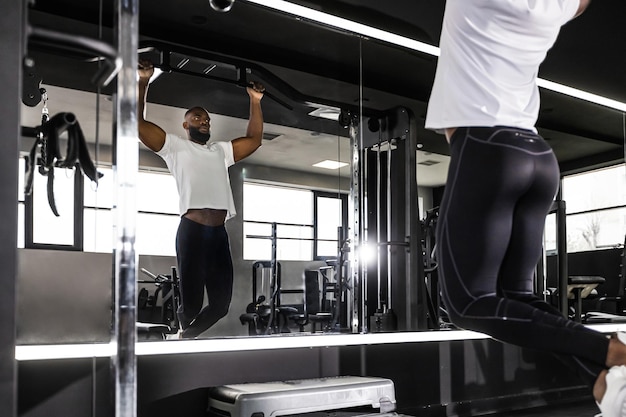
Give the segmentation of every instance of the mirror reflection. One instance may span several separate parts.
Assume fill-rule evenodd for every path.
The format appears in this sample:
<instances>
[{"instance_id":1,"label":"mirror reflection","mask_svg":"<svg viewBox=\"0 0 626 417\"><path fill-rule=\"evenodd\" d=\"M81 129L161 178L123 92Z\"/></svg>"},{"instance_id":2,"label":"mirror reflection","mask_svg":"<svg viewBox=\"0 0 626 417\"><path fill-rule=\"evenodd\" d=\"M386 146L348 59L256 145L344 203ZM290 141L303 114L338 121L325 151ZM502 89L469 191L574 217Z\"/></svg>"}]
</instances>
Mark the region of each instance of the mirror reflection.
<instances>
[{"instance_id":1,"label":"mirror reflection","mask_svg":"<svg viewBox=\"0 0 626 417\"><path fill-rule=\"evenodd\" d=\"M263 84L261 148L227 168L235 215L225 222L233 270L232 289L225 292L219 319L196 335L201 338L287 334L406 331L449 328L438 297L437 263L433 256L437 210L448 167L448 147L442 137L422 127L436 63L435 55L317 24L242 0L227 13L215 13L206 2L198 2L190 14L169 1L141 8L140 58L154 63L145 110L146 120L187 141L192 132L185 111L194 108L204 109L210 118L210 144L248 137L251 97L246 89L250 80ZM115 90L96 81L107 59L97 52L77 50L31 38L28 52L34 63L27 72L31 88L22 103L22 154L20 159L18 343L106 342L110 339L112 295L112 235L115 200L112 127ZM181 219L180 189L163 158L138 140L140 156L137 196L136 250L139 255L137 302L140 339L148 341L179 337L180 275L175 245ZM538 129L548 139L564 169L564 184L575 183L573 174L618 163L622 157L623 115L549 91L544 91ZM558 221L548 219L545 263L538 267L537 292L559 306L557 258L568 251L590 252L583 265L590 265L600 247L613 247L610 271L603 272L613 285L599 288L607 297L623 287L621 283L621 202L587 206L575 199L580 193L564 186L562 191L576 225L567 230L568 247L557 254ZM46 171L38 139L45 118L71 114L83 133L88 153L76 161L83 167L92 161L100 176L96 184L78 167L57 166ZM96 5L64 8L41 3L30 7L28 24L92 38L112 39L112 17L105 14L98 22ZM442 6L427 7L422 28L394 25L398 32L433 46L437 43ZM75 150L66 125L58 137L60 160ZM193 292L201 309L212 303L203 288ZM587 114L595 114L609 122L586 126ZM610 221L612 233L596 217L601 211ZM568 122L576 128L563 129L562 109L567 109ZM215 220L212 215L200 215L200 223ZM166 23L180 30L163 33ZM545 67L558 75L553 61ZM572 268L587 276L592 272ZM40 159L36 170L30 162ZM570 146L573 137L580 146Z\"/></svg>"},{"instance_id":2,"label":"mirror reflection","mask_svg":"<svg viewBox=\"0 0 626 417\"><path fill-rule=\"evenodd\" d=\"M198 105L210 113L211 144L247 136L251 96L246 93L246 82L254 80L266 86L261 108L264 118L261 148L229 169L235 216L226 221L233 266L233 289L217 299L229 300L222 305L219 320L195 334L205 337L239 336L307 331L345 331L349 316L336 278L342 275L336 261L344 252L341 247L347 224L351 148L346 126L337 123L343 101L352 110L358 108L358 39L350 35L332 33L326 29L269 12L269 18L284 25L307 25L311 41L334 37L337 48L345 48L355 59L341 74L294 71L279 65L265 64L204 51L146 40L141 46L140 57L153 60L162 74L151 81L145 118L167 131L186 139L185 111ZM102 174L97 184L82 177L77 170L58 171L54 191L60 212L57 218L44 203L31 204L29 198L45 201L47 190L44 179L37 173L32 193L21 198L26 218L34 207L33 223L24 230L35 239L24 241L21 259L22 301L19 335L20 343L108 341L111 315L111 234L115 196L113 181L115 167L111 155L114 92L109 86L94 92L94 87L75 76L64 78L66 69L92 71L95 63L58 57L43 46L34 56L48 99L45 106L50 113L72 112L80 122L93 160ZM137 191L138 313L140 339L157 340L162 336L176 337L181 326L178 313L181 271L177 260L175 243L180 221L179 190L164 161L142 143ZM32 127L40 126L43 103L24 107L22 125ZM305 293L305 278L317 273L317 301ZM327 95L319 96L311 87L329 80ZM267 270L257 271L258 262L275 264L268 279ZM203 306L212 304L201 287L197 302ZM55 292L40 283L47 282L62 283ZM35 139L24 137L24 151L29 150ZM254 327L245 319L254 309ZM57 318L57 322L41 321L41 317ZM270 318L265 314L270 304L274 307ZM49 239L37 237L45 229ZM73 178L84 180L77 186ZM42 17L33 12L34 21ZM60 136L65 147L66 136Z\"/></svg>"},{"instance_id":3,"label":"mirror reflection","mask_svg":"<svg viewBox=\"0 0 626 417\"><path fill-rule=\"evenodd\" d=\"M406 331L448 328L438 297L437 264L433 254L437 209L448 167L447 144L440 136L423 128L425 109L437 60L432 54L418 52L300 19L241 0L227 13L215 13L204 1L190 17L166 1L156 7L142 7L139 57L154 64L144 117L164 131L188 141L195 124L185 116L186 110L201 107L198 123L202 127L205 111L210 119L210 144L248 137L251 97L246 87L251 80L263 84L261 147L227 168L235 216L225 221L233 272L232 287L223 293L220 318L194 335L200 338L290 334ZM23 130L19 206L20 236L18 344L109 341L112 309L111 266L115 165L112 159L115 90L92 81L104 62L101 55L30 41L31 72L43 100L22 105ZM180 189L164 159L139 140L140 162L137 190L138 326L141 340L177 339L181 326L179 318L181 272L176 252L176 238L181 220ZM54 182L35 169L31 191L26 193L29 163L42 155L35 142L45 114L51 117L70 112L80 124L91 160L101 175L96 184L77 168L54 167ZM576 136L581 149L568 147L571 135L558 131L558 108L573 106L560 95L546 91L539 126L561 160L577 160L591 152L606 155L621 150L621 145ZM48 4L36 4L29 11L29 23L93 38L96 32L107 42L112 36L110 16L96 23L97 9L61 13ZM434 7L423 30L409 32L405 26L396 26L409 37L434 45L439 37L438 8ZM538 294L558 285L553 267L556 244L547 242L546 274L539 274ZM593 229L595 238L576 237L587 250L623 243ZM212 303L204 288L192 291L201 310ZM59 135L60 155L68 154L69 133ZM577 102L577 111L584 115L591 109ZM204 213L199 220L213 223L215 216ZM162 33L166 22L181 29ZM565 190L564 199L572 201L577 193ZM264 27L249 26L251 19L265 22ZM582 208L578 217L594 221ZM556 229L548 224L548 237ZM176 24L183 19L191 25Z\"/></svg>"}]
</instances>

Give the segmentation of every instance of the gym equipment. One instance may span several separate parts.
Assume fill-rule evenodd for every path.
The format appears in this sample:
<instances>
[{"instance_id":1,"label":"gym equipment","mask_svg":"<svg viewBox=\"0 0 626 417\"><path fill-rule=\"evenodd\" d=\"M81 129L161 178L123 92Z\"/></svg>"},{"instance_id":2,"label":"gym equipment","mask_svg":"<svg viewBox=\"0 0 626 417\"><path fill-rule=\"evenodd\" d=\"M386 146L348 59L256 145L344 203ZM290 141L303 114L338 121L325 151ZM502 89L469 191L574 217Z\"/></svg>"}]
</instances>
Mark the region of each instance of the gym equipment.
<instances>
[{"instance_id":1,"label":"gym equipment","mask_svg":"<svg viewBox=\"0 0 626 417\"><path fill-rule=\"evenodd\" d=\"M175 267L171 267L171 275L160 274L156 275L143 267L140 271L152 279L148 280L138 280L138 284L154 284L156 288L151 296L148 289L144 287L138 292L137 313L137 324L138 334L144 338L148 339L157 334L161 339L165 339L167 334L176 334L180 327L177 312L180 298L177 271Z\"/></svg>"},{"instance_id":2,"label":"gym equipment","mask_svg":"<svg viewBox=\"0 0 626 417\"><path fill-rule=\"evenodd\" d=\"M392 139L383 144L379 120L374 121L368 123L370 130L378 131L378 142L375 147L376 159L376 231L377 253L377 308L370 320L370 331L377 332L393 331L397 329L397 318L392 308L392 265L391 218L392 201L391 190L391 175L392 151L396 145ZM385 207L382 206L382 164L381 157L384 144L386 156L386 190ZM383 261L386 263L386 283L383 290L382 279ZM385 242L382 238L382 230L383 226L382 215L383 210L386 215L385 234ZM384 261L383 259L382 248L386 248Z\"/></svg>"},{"instance_id":3,"label":"gym equipment","mask_svg":"<svg viewBox=\"0 0 626 417\"><path fill-rule=\"evenodd\" d=\"M364 132L354 140L359 142L352 158L359 167L352 170L361 172L357 181L360 189L351 191L359 207L357 223L360 236L354 236L354 241L358 244L376 243L377 258L373 266L362 264L353 279L361 283L361 288L367 287L363 293L363 300L368 310L365 318L372 332L381 332L397 330L418 330L427 328L426 295L421 244L421 232L419 224L416 167L416 154L417 144L415 120L409 109L399 107L388 111L376 120L370 120Z\"/></svg>"},{"instance_id":4,"label":"gym equipment","mask_svg":"<svg viewBox=\"0 0 626 417\"><path fill-rule=\"evenodd\" d=\"M248 238L271 239L272 245L271 261L257 261L253 264L252 295L252 301L247 307L246 312L239 317L242 325L248 324L250 335L281 333L290 333L289 324L290 320L299 326L300 331L304 331L304 326L312 322L314 332L316 323L320 323L325 326L325 330L337 330L340 326L340 318L342 314L342 305L341 298L344 291L347 287L343 279L344 274L342 270L345 263L344 252L347 252L347 242L342 237L342 231L339 227L338 236L339 253L333 269L337 282L331 287L328 279L323 280L323 289L319 289L319 277L314 277L305 271L304 278L304 288L290 289L282 289L280 263L276 261L277 243L277 223L273 222L271 236L248 235ZM303 294L303 303L295 305L282 305L282 294ZM320 311L323 307L318 303L321 290L323 300L327 300L327 294L331 291L334 295L333 311ZM259 292L259 270L261 273L261 288ZM268 292L259 296L259 293Z\"/></svg>"},{"instance_id":5,"label":"gym equipment","mask_svg":"<svg viewBox=\"0 0 626 417\"><path fill-rule=\"evenodd\" d=\"M338 259L326 260L327 266L314 270L305 270L303 276L304 288L288 289L282 287L280 263L276 261L277 223L273 222L271 236L248 235L249 238L272 239L272 259L268 261L257 261L253 264L252 291L252 302L246 307L246 313L239 316L242 325L248 324L250 335L281 333L290 333L289 322L294 322L303 333L306 324L312 324L312 331L316 332L316 325L320 324L324 331L337 331L347 327L347 309L344 297L349 287L346 281L344 269L348 263L345 254L349 251L348 242L341 227L338 228ZM281 295L302 294L303 302L296 304L283 304ZM259 270L261 287L259 290Z\"/></svg>"},{"instance_id":6,"label":"gym equipment","mask_svg":"<svg viewBox=\"0 0 626 417\"><path fill-rule=\"evenodd\" d=\"M47 104L48 98L46 90L42 88L41 90L44 103L42 109L42 124L31 131L22 129L23 133L31 133L36 139L31 148L29 155L26 157L25 194L30 195L32 191L33 179L35 166L39 165L39 173L47 177L47 195L50 208L55 216L60 216L57 209L54 196L54 168L70 168L79 167L84 175L96 183L103 174L97 171L94 163L91 159L84 135L78 121L73 113L65 112L59 113L50 118L48 112ZM67 131L67 151L65 157L61 154L60 145L60 136ZM38 148L41 156L36 156Z\"/></svg>"},{"instance_id":7,"label":"gym equipment","mask_svg":"<svg viewBox=\"0 0 626 417\"><path fill-rule=\"evenodd\" d=\"M287 311L281 309L279 296L281 283L281 266L279 262L273 261L255 261L252 267L252 302L246 307L246 313L240 315L240 321L243 325L248 324L249 330L249 335L257 335L279 333L285 331L285 320L279 321L279 317L285 318Z\"/></svg>"},{"instance_id":8,"label":"gym equipment","mask_svg":"<svg viewBox=\"0 0 626 417\"><path fill-rule=\"evenodd\" d=\"M427 319L429 328L448 328L452 326L447 319L447 314L441 302L438 275L438 265L435 254L436 244L436 239L435 234L439 212L439 206L426 211L426 216L421 222L423 262L424 266L424 278L426 291L425 293L428 311Z\"/></svg>"},{"instance_id":9,"label":"gym equipment","mask_svg":"<svg viewBox=\"0 0 626 417\"><path fill-rule=\"evenodd\" d=\"M567 297L569 299L573 299L575 304L575 312L574 319L577 323L582 321L582 302L583 298L588 298L592 292L599 284L603 284L605 282L605 278L597 276L569 276L567 290L568 288Z\"/></svg>"},{"instance_id":10,"label":"gym equipment","mask_svg":"<svg viewBox=\"0 0 626 417\"><path fill-rule=\"evenodd\" d=\"M320 411L337 411L362 407L377 409L382 413L392 413L396 408L395 390L393 382L389 379L369 377L341 376L337 377L259 383L235 384L212 388L209 394L209 415L214 416L246 417L269 416L299 416Z\"/></svg>"}]
</instances>

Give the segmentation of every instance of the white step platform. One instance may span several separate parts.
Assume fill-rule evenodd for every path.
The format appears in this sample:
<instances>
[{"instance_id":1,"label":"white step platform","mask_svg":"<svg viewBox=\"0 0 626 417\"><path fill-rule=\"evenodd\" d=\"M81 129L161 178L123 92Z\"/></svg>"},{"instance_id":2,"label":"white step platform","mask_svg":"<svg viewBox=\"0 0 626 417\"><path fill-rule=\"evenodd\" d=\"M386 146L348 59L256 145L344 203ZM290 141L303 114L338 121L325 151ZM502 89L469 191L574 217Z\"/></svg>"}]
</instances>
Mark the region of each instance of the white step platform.
<instances>
[{"instance_id":1,"label":"white step platform","mask_svg":"<svg viewBox=\"0 0 626 417\"><path fill-rule=\"evenodd\" d=\"M379 415L398 415L392 412L396 409L395 388L392 380L382 378L347 376L260 383L251 383L227 385L212 389L209 398L209 415L231 417L264 417L301 415L323 411L330 411L367 406L378 410ZM364 413L355 413L352 415L364 415Z\"/></svg>"}]
</instances>

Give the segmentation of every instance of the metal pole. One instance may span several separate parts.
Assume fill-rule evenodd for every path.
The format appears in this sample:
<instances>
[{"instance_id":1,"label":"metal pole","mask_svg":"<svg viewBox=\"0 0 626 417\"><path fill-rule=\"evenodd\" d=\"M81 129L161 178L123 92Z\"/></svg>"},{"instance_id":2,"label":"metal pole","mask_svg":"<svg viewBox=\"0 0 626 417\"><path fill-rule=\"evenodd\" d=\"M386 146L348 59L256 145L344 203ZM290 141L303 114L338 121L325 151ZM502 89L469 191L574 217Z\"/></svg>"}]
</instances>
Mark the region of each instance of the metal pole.
<instances>
[{"instance_id":1,"label":"metal pole","mask_svg":"<svg viewBox=\"0 0 626 417\"><path fill-rule=\"evenodd\" d=\"M280 290L278 280L277 265L277 225L274 221L271 226L271 251L270 270L271 268L270 277L270 317L266 331L267 334L271 333L275 325L276 313L278 291Z\"/></svg>"},{"instance_id":2,"label":"metal pole","mask_svg":"<svg viewBox=\"0 0 626 417\"><path fill-rule=\"evenodd\" d=\"M136 80L138 39L138 0L116 0L117 36L118 56L121 61L121 69L117 78L116 109L115 107L116 125L114 138L115 162L113 166L116 188L115 222L114 227L116 244L114 249L115 299L115 313L113 342L116 349L112 362L114 368L115 390L115 417L133 417L137 416L135 344L136 340L136 297L137 257L135 249L136 215L136 183L138 168L138 161L137 92Z\"/></svg>"},{"instance_id":3,"label":"metal pole","mask_svg":"<svg viewBox=\"0 0 626 417\"><path fill-rule=\"evenodd\" d=\"M369 252L370 248L368 240L369 232L369 218L367 214L368 201L367 174L369 168L368 163L368 159L366 156L367 151L365 150L361 151L362 156L361 160L362 188L361 200L363 209L360 212L365 213L362 217L362 225L361 229L362 243L364 247L367 247L367 252ZM360 284L360 297L361 303L358 310L361 311L360 319L362 324L361 329L362 333L367 333L369 329L368 317L369 315L366 305L368 290L368 281L366 278L368 274L367 268L368 260L362 260L361 265L361 275L363 278Z\"/></svg>"},{"instance_id":4,"label":"metal pole","mask_svg":"<svg viewBox=\"0 0 626 417\"><path fill-rule=\"evenodd\" d=\"M377 292L378 296L377 305L377 309L382 312L382 297L383 299L382 288L381 255L381 242L382 244L381 233L382 224L381 217L381 165L381 143L380 132L376 155L377 157L377 163L376 172L377 176L376 181L376 213L377 235Z\"/></svg>"},{"instance_id":5,"label":"metal pole","mask_svg":"<svg viewBox=\"0 0 626 417\"><path fill-rule=\"evenodd\" d=\"M569 308L568 304L567 291L568 282L567 245L566 216L566 202L560 199L556 201L557 243L558 276L560 308L564 317L568 317Z\"/></svg>"},{"instance_id":6,"label":"metal pole","mask_svg":"<svg viewBox=\"0 0 626 417\"><path fill-rule=\"evenodd\" d=\"M352 155L351 172L351 188L350 193L348 223L352 230L350 242L350 274L353 292L352 318L351 322L352 332L357 333L360 327L362 331L367 331L366 316L364 312L365 306L363 295L364 285L361 268L364 263L359 261L359 250L362 249L363 230L362 217L364 201L360 198L363 190L361 162L361 151L358 128L358 123L350 116L349 134L351 142Z\"/></svg>"},{"instance_id":7,"label":"metal pole","mask_svg":"<svg viewBox=\"0 0 626 417\"><path fill-rule=\"evenodd\" d=\"M388 144L387 153L387 196L386 205L387 209L386 214L387 225L386 229L387 243L387 309L392 310L392 244L391 246L392 239L392 225L391 212L392 208L391 181L392 146L392 141L390 138L387 143Z\"/></svg>"}]
</instances>

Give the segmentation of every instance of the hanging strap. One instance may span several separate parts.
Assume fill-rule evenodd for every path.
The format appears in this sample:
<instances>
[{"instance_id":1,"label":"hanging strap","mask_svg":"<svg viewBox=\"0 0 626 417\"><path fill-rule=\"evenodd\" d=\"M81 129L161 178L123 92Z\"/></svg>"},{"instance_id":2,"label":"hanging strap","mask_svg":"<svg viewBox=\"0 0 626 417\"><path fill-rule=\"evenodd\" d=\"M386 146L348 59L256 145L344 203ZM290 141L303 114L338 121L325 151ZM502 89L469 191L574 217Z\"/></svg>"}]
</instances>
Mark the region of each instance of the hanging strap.
<instances>
[{"instance_id":1,"label":"hanging strap","mask_svg":"<svg viewBox=\"0 0 626 417\"><path fill-rule=\"evenodd\" d=\"M46 112L42 119L42 125L37 128L37 138L29 154L27 162L27 171L25 185L25 194L30 195L32 189L34 166L39 164L39 172L48 177L47 186L47 194L50 207L55 216L59 216L54 197L54 168L72 168L78 164L83 174L96 183L103 174L99 173L90 157L87 144L81 128L74 114L67 112L59 113L48 119L46 107ZM68 139L65 159L60 152L60 135L67 131ZM36 151L39 146L41 150L41 157L36 161Z\"/></svg>"}]
</instances>

